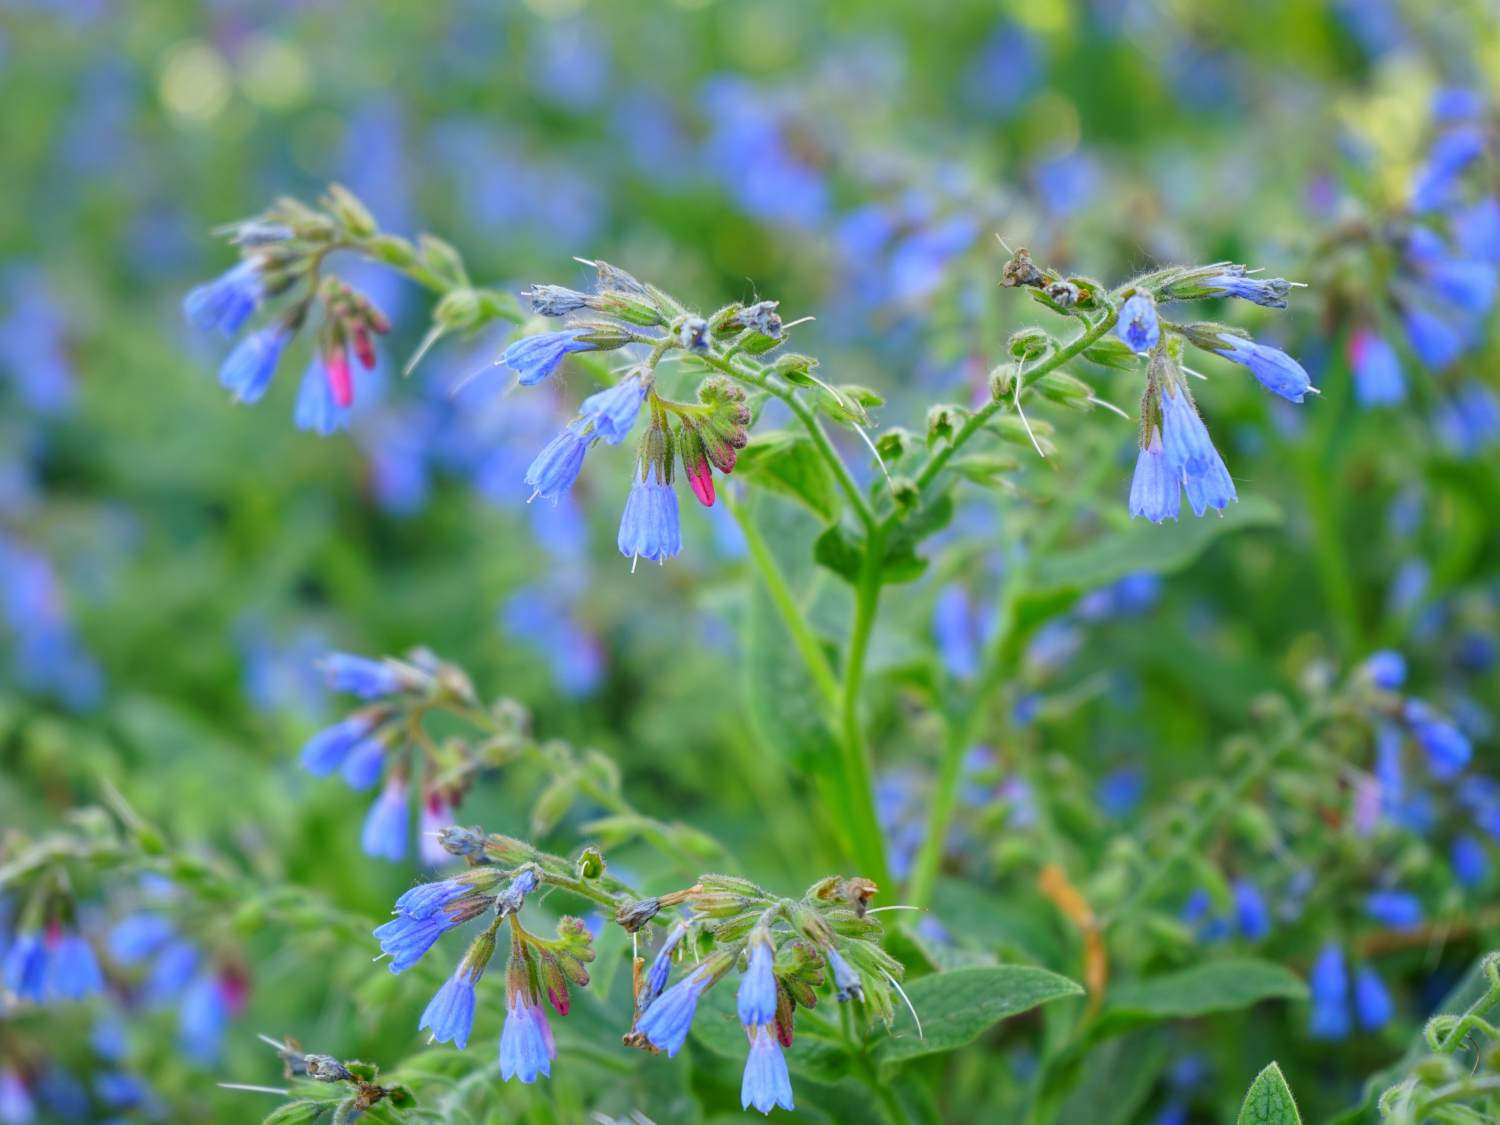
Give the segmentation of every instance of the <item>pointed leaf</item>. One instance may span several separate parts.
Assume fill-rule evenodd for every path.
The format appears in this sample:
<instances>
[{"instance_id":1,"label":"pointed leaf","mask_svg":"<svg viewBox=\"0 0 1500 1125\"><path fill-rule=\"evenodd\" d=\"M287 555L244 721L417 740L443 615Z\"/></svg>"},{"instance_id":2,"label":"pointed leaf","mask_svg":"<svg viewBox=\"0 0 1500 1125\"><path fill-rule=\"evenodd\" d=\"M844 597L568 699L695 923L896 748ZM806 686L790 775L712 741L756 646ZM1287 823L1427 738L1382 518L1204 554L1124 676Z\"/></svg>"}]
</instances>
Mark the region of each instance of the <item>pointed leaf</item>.
<instances>
[{"instance_id":1,"label":"pointed leaf","mask_svg":"<svg viewBox=\"0 0 1500 1125\"><path fill-rule=\"evenodd\" d=\"M1273 1061L1258 1076L1249 1088L1237 1120L1237 1125L1301 1125L1301 1119L1291 1092L1277 1063Z\"/></svg>"}]
</instances>

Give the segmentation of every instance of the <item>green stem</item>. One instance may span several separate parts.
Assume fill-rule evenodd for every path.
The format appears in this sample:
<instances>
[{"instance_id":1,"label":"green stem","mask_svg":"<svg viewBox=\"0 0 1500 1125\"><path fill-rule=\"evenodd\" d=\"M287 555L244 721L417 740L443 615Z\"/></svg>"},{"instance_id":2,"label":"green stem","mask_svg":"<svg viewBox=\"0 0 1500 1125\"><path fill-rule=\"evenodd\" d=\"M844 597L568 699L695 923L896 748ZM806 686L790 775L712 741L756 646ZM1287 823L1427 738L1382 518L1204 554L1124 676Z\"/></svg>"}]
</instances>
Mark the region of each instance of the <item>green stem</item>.
<instances>
[{"instance_id":1,"label":"green stem","mask_svg":"<svg viewBox=\"0 0 1500 1125\"><path fill-rule=\"evenodd\" d=\"M868 647L878 609L882 583L880 563L883 551L883 535L873 529L861 564L855 595L854 621L847 653L841 697L841 750L847 808L854 821L849 828L857 853L856 857L870 877L881 885L888 881L883 837L876 812L869 750L859 722L859 699Z\"/></svg>"},{"instance_id":2,"label":"green stem","mask_svg":"<svg viewBox=\"0 0 1500 1125\"><path fill-rule=\"evenodd\" d=\"M839 706L839 686L819 640L813 631L790 589L762 534L727 487L722 494L726 506L740 528L745 539L750 556L810 675L831 712Z\"/></svg>"}]
</instances>

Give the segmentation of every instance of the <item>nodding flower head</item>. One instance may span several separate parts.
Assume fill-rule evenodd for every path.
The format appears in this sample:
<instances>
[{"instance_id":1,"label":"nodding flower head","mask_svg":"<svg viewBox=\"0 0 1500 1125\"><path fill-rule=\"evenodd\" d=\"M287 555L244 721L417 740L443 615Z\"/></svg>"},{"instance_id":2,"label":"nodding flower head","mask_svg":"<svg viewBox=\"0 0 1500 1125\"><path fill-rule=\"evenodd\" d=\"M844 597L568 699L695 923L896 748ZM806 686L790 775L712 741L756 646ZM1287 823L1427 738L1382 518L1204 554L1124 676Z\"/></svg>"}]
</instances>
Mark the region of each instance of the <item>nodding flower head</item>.
<instances>
[{"instance_id":1,"label":"nodding flower head","mask_svg":"<svg viewBox=\"0 0 1500 1125\"><path fill-rule=\"evenodd\" d=\"M795 1109L788 1068L780 1044L769 1026L761 1026L750 1032L750 1044L742 1079L742 1109L752 1107L766 1115L777 1106L789 1110Z\"/></svg>"},{"instance_id":2,"label":"nodding flower head","mask_svg":"<svg viewBox=\"0 0 1500 1125\"><path fill-rule=\"evenodd\" d=\"M1483 131L1478 126L1464 126L1445 133L1434 143L1423 166L1418 171L1411 194L1411 206L1414 211L1423 212L1435 210L1452 201L1456 193L1458 178L1467 166L1477 160L1484 152L1486 143Z\"/></svg>"},{"instance_id":3,"label":"nodding flower head","mask_svg":"<svg viewBox=\"0 0 1500 1125\"><path fill-rule=\"evenodd\" d=\"M356 747L370 735L375 726L373 717L366 713L356 713L314 735L302 748L300 758L302 767L315 776L325 776L340 768Z\"/></svg>"},{"instance_id":4,"label":"nodding flower head","mask_svg":"<svg viewBox=\"0 0 1500 1125\"><path fill-rule=\"evenodd\" d=\"M632 560L632 570L640 557L661 563L681 552L680 514L675 489L666 473L660 474L648 464L637 472L623 512L617 539L618 549L623 556Z\"/></svg>"},{"instance_id":5,"label":"nodding flower head","mask_svg":"<svg viewBox=\"0 0 1500 1125\"><path fill-rule=\"evenodd\" d=\"M521 385L534 385L551 375L568 354L599 350L607 346L617 347L626 342L623 334L618 343L607 345L601 342L596 333L579 327L521 338L511 343L502 354L501 362L516 371Z\"/></svg>"},{"instance_id":6,"label":"nodding flower head","mask_svg":"<svg viewBox=\"0 0 1500 1125\"><path fill-rule=\"evenodd\" d=\"M1286 298L1293 285L1283 278L1258 278L1247 274L1243 266L1236 266L1204 279L1198 283L1208 296L1230 296L1249 301L1262 306L1281 309L1287 307Z\"/></svg>"},{"instance_id":7,"label":"nodding flower head","mask_svg":"<svg viewBox=\"0 0 1500 1125\"><path fill-rule=\"evenodd\" d=\"M1365 901L1365 910L1367 915L1381 924L1394 929L1408 929L1421 924L1423 912L1420 900L1413 894L1397 890L1380 890L1369 893Z\"/></svg>"},{"instance_id":8,"label":"nodding flower head","mask_svg":"<svg viewBox=\"0 0 1500 1125\"><path fill-rule=\"evenodd\" d=\"M1269 934L1271 927L1271 918L1264 899L1258 887L1248 879L1238 879L1233 886L1233 898L1237 925L1242 937L1252 941L1261 940Z\"/></svg>"},{"instance_id":9,"label":"nodding flower head","mask_svg":"<svg viewBox=\"0 0 1500 1125\"><path fill-rule=\"evenodd\" d=\"M1368 1031L1378 1030L1386 1025L1394 1016L1394 1005L1384 983L1371 966L1364 964L1356 971L1354 979L1354 1007L1360 1026Z\"/></svg>"},{"instance_id":10,"label":"nodding flower head","mask_svg":"<svg viewBox=\"0 0 1500 1125\"><path fill-rule=\"evenodd\" d=\"M672 1057L680 1050L685 1041L695 1015L698 999L715 978L706 960L684 978L661 994L640 1016L635 1030L655 1047Z\"/></svg>"},{"instance_id":11,"label":"nodding flower head","mask_svg":"<svg viewBox=\"0 0 1500 1125\"><path fill-rule=\"evenodd\" d=\"M1366 408L1399 404L1405 399L1406 387L1400 361L1394 348L1384 337L1365 329L1359 329L1350 336L1348 350L1356 398L1360 405Z\"/></svg>"},{"instance_id":12,"label":"nodding flower head","mask_svg":"<svg viewBox=\"0 0 1500 1125\"><path fill-rule=\"evenodd\" d=\"M264 285L258 265L252 260L244 260L209 283L192 289L184 298L183 307L187 319L196 327L205 331L217 329L227 335L234 335L258 306L264 295Z\"/></svg>"},{"instance_id":13,"label":"nodding flower head","mask_svg":"<svg viewBox=\"0 0 1500 1125\"><path fill-rule=\"evenodd\" d=\"M323 659L320 666L331 690L355 695L367 700L395 694L402 690L402 681L397 669L388 662L340 652L332 652Z\"/></svg>"},{"instance_id":14,"label":"nodding flower head","mask_svg":"<svg viewBox=\"0 0 1500 1125\"><path fill-rule=\"evenodd\" d=\"M1233 482L1184 387L1165 387L1160 397L1162 420L1162 451L1167 465L1181 480L1195 515L1200 516L1210 507L1220 511L1237 498Z\"/></svg>"},{"instance_id":15,"label":"nodding flower head","mask_svg":"<svg viewBox=\"0 0 1500 1125\"><path fill-rule=\"evenodd\" d=\"M1148 293L1138 292L1127 299L1120 308L1116 328L1116 335L1138 354L1146 353L1156 346L1160 338L1160 325L1154 301Z\"/></svg>"},{"instance_id":16,"label":"nodding flower head","mask_svg":"<svg viewBox=\"0 0 1500 1125\"><path fill-rule=\"evenodd\" d=\"M1343 1039L1349 1035L1351 1020L1348 999L1348 983L1343 951L1337 943L1327 943L1314 962L1309 978L1309 987L1311 1002L1309 1033L1312 1037L1322 1039Z\"/></svg>"},{"instance_id":17,"label":"nodding flower head","mask_svg":"<svg viewBox=\"0 0 1500 1125\"><path fill-rule=\"evenodd\" d=\"M670 974L673 955L688 930L684 923L677 923L670 931L644 975L636 1001L638 1009L644 1012L661 995Z\"/></svg>"},{"instance_id":18,"label":"nodding flower head","mask_svg":"<svg viewBox=\"0 0 1500 1125\"><path fill-rule=\"evenodd\" d=\"M586 426L581 420L570 424L539 452L526 471L524 481L532 490L530 500L540 497L554 502L571 487L581 470L585 455L594 438L585 434Z\"/></svg>"},{"instance_id":19,"label":"nodding flower head","mask_svg":"<svg viewBox=\"0 0 1500 1125\"><path fill-rule=\"evenodd\" d=\"M363 824L361 840L362 848L368 856L396 861L403 859L406 853L409 815L406 780L392 775L370 809Z\"/></svg>"},{"instance_id":20,"label":"nodding flower head","mask_svg":"<svg viewBox=\"0 0 1500 1125\"><path fill-rule=\"evenodd\" d=\"M457 926L471 920L489 908L493 901L491 896L482 895L462 896L418 918L402 913L373 930L382 951L393 958L390 968L391 973L399 973L415 964L442 935Z\"/></svg>"},{"instance_id":21,"label":"nodding flower head","mask_svg":"<svg viewBox=\"0 0 1500 1125\"><path fill-rule=\"evenodd\" d=\"M518 992L510 998L507 1015L502 1032L499 1057L502 1079L508 1081L514 1078L529 1084L541 1076L550 1076L550 1064L557 1054L548 1020L539 1003Z\"/></svg>"},{"instance_id":22,"label":"nodding flower head","mask_svg":"<svg viewBox=\"0 0 1500 1125\"><path fill-rule=\"evenodd\" d=\"M45 995L47 972L47 951L41 934L33 930L17 933L7 952L3 968L3 978L6 989L20 999L40 1003Z\"/></svg>"},{"instance_id":23,"label":"nodding flower head","mask_svg":"<svg viewBox=\"0 0 1500 1125\"><path fill-rule=\"evenodd\" d=\"M473 1024L475 1004L475 984L480 974L471 972L466 965L461 965L432 998L422 1014L418 1027L430 1031L432 1040L438 1042L452 1042L461 1050L466 1048Z\"/></svg>"},{"instance_id":24,"label":"nodding flower head","mask_svg":"<svg viewBox=\"0 0 1500 1125\"><path fill-rule=\"evenodd\" d=\"M394 911L397 915L419 920L427 918L461 898L486 893L500 881L500 874L490 869L480 868L458 876L417 885L404 892L396 901Z\"/></svg>"},{"instance_id":25,"label":"nodding flower head","mask_svg":"<svg viewBox=\"0 0 1500 1125\"><path fill-rule=\"evenodd\" d=\"M635 422L649 390L647 379L639 372L631 372L615 385L590 396L580 405L580 416L593 424L593 432L607 444L617 445L627 437Z\"/></svg>"},{"instance_id":26,"label":"nodding flower head","mask_svg":"<svg viewBox=\"0 0 1500 1125\"><path fill-rule=\"evenodd\" d=\"M1406 663L1401 653L1393 650L1381 650L1372 654L1363 664L1363 672L1369 682L1385 691L1399 691L1403 684L1406 676Z\"/></svg>"},{"instance_id":27,"label":"nodding flower head","mask_svg":"<svg viewBox=\"0 0 1500 1125\"><path fill-rule=\"evenodd\" d=\"M1472 755L1472 747L1468 738L1450 721L1422 700L1409 698L1403 702L1402 718L1426 754L1433 774L1440 779L1448 779L1457 775L1468 763Z\"/></svg>"},{"instance_id":28,"label":"nodding flower head","mask_svg":"<svg viewBox=\"0 0 1500 1125\"><path fill-rule=\"evenodd\" d=\"M1159 524L1169 518L1175 521L1179 514L1181 498L1180 474L1169 466L1164 455L1160 428L1152 424L1147 443L1140 448L1129 495L1129 512L1132 518L1142 517Z\"/></svg>"},{"instance_id":29,"label":"nodding flower head","mask_svg":"<svg viewBox=\"0 0 1500 1125\"><path fill-rule=\"evenodd\" d=\"M1294 359L1278 349L1229 333L1221 333L1218 338L1220 342L1219 351L1226 358L1247 367L1263 385L1274 393L1294 403L1301 403L1309 391L1316 392L1305 369Z\"/></svg>"},{"instance_id":30,"label":"nodding flower head","mask_svg":"<svg viewBox=\"0 0 1500 1125\"><path fill-rule=\"evenodd\" d=\"M1402 311L1402 321L1409 344L1419 359L1429 368L1440 369L1448 367L1466 350L1466 342L1457 327L1435 312L1416 304L1410 304Z\"/></svg>"},{"instance_id":31,"label":"nodding flower head","mask_svg":"<svg viewBox=\"0 0 1500 1125\"><path fill-rule=\"evenodd\" d=\"M295 335L295 329L286 322L278 322L246 336L230 353L220 368L219 383L234 395L235 402L254 403L262 397L273 379L282 353Z\"/></svg>"},{"instance_id":32,"label":"nodding flower head","mask_svg":"<svg viewBox=\"0 0 1500 1125\"><path fill-rule=\"evenodd\" d=\"M64 930L48 938L47 994L54 999L79 1000L86 996L103 990L104 978L93 950L88 941L76 931Z\"/></svg>"},{"instance_id":33,"label":"nodding flower head","mask_svg":"<svg viewBox=\"0 0 1500 1125\"><path fill-rule=\"evenodd\" d=\"M863 989L860 976L833 946L828 946L825 950L825 955L834 975L834 982L837 998L841 1001L863 999Z\"/></svg>"},{"instance_id":34,"label":"nodding flower head","mask_svg":"<svg viewBox=\"0 0 1500 1125\"><path fill-rule=\"evenodd\" d=\"M336 401L331 387L330 376L322 356L314 356L301 381L295 406L294 419L297 428L328 436L348 426L350 410Z\"/></svg>"},{"instance_id":35,"label":"nodding flower head","mask_svg":"<svg viewBox=\"0 0 1500 1125\"><path fill-rule=\"evenodd\" d=\"M751 938L747 968L741 980L737 995L737 1010L742 1025L749 1029L772 1023L775 1018L777 1007L777 985L773 969L774 951L769 934L758 930Z\"/></svg>"}]
</instances>

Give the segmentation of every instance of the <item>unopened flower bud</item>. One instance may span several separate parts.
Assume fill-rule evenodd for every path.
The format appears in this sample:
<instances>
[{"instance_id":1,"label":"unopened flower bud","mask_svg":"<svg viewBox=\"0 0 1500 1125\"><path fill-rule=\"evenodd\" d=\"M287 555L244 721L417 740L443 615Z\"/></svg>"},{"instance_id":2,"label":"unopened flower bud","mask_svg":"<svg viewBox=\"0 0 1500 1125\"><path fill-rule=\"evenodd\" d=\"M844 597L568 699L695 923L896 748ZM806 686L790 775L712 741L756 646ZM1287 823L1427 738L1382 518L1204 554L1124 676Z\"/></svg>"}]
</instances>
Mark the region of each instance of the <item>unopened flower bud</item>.
<instances>
[{"instance_id":1,"label":"unopened flower bud","mask_svg":"<svg viewBox=\"0 0 1500 1125\"><path fill-rule=\"evenodd\" d=\"M329 1055L311 1054L305 1056L305 1071L307 1076L315 1081L326 1082L346 1082L352 1080L353 1075L343 1063Z\"/></svg>"},{"instance_id":2,"label":"unopened flower bud","mask_svg":"<svg viewBox=\"0 0 1500 1125\"><path fill-rule=\"evenodd\" d=\"M633 933L637 932L651 921L659 912L661 907L660 900L655 897L623 904L616 910L614 921L628 932Z\"/></svg>"}]
</instances>

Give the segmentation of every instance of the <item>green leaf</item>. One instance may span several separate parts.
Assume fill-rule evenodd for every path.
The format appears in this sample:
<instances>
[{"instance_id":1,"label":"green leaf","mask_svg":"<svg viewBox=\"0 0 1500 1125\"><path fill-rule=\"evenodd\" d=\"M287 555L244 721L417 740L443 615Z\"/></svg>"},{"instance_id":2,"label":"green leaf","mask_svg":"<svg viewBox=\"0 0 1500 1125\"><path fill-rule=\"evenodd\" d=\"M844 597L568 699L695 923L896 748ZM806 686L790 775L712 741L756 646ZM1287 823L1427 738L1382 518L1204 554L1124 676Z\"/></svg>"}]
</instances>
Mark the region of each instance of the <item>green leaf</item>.
<instances>
[{"instance_id":1,"label":"green leaf","mask_svg":"<svg viewBox=\"0 0 1500 1125\"><path fill-rule=\"evenodd\" d=\"M916 580L926 571L927 561L916 554L916 546L924 539L940 530L950 522L953 514L953 504L950 496L943 491L893 527L886 537L881 566L883 581L888 584L899 584ZM863 533L842 524L834 524L818 538L814 548L815 561L856 585L867 547Z\"/></svg>"},{"instance_id":2,"label":"green leaf","mask_svg":"<svg viewBox=\"0 0 1500 1125\"><path fill-rule=\"evenodd\" d=\"M1273 1061L1257 1077L1248 1090L1237 1120L1237 1125L1301 1125L1301 1120L1292 1094L1277 1063Z\"/></svg>"},{"instance_id":3,"label":"green leaf","mask_svg":"<svg viewBox=\"0 0 1500 1125\"><path fill-rule=\"evenodd\" d=\"M757 435L739 455L735 466L736 472L771 490L799 500L827 523L836 520L840 510L840 498L836 482L825 461L809 439L783 431L773 431Z\"/></svg>"},{"instance_id":4,"label":"green leaf","mask_svg":"<svg viewBox=\"0 0 1500 1125\"><path fill-rule=\"evenodd\" d=\"M1105 586L1139 571L1166 575L1188 567L1220 536L1243 529L1278 525L1282 521L1279 509L1264 497L1249 496L1225 510L1222 518L1185 519L1172 524L1154 525L1137 520L1111 534L1092 539L1086 546L1054 554L1038 562L1036 592L1067 590L1086 591Z\"/></svg>"},{"instance_id":5,"label":"green leaf","mask_svg":"<svg viewBox=\"0 0 1500 1125\"><path fill-rule=\"evenodd\" d=\"M923 1034L919 1037L913 1027L898 1038L890 1037L879 1042L873 1054L882 1066L926 1055L944 1052L966 1045L998 1021L1062 997L1082 994L1083 990L1076 982L1046 970L1029 966L1008 965L992 967L970 967L920 978L905 988L909 998L922 1023Z\"/></svg>"},{"instance_id":6,"label":"green leaf","mask_svg":"<svg viewBox=\"0 0 1500 1125\"><path fill-rule=\"evenodd\" d=\"M1110 990L1093 1033L1096 1039L1141 1022L1197 1017L1217 1012L1238 1010L1272 998L1303 999L1307 994L1305 982L1283 966L1267 961L1251 959L1230 959L1208 963L1146 980L1126 983Z\"/></svg>"}]
</instances>

